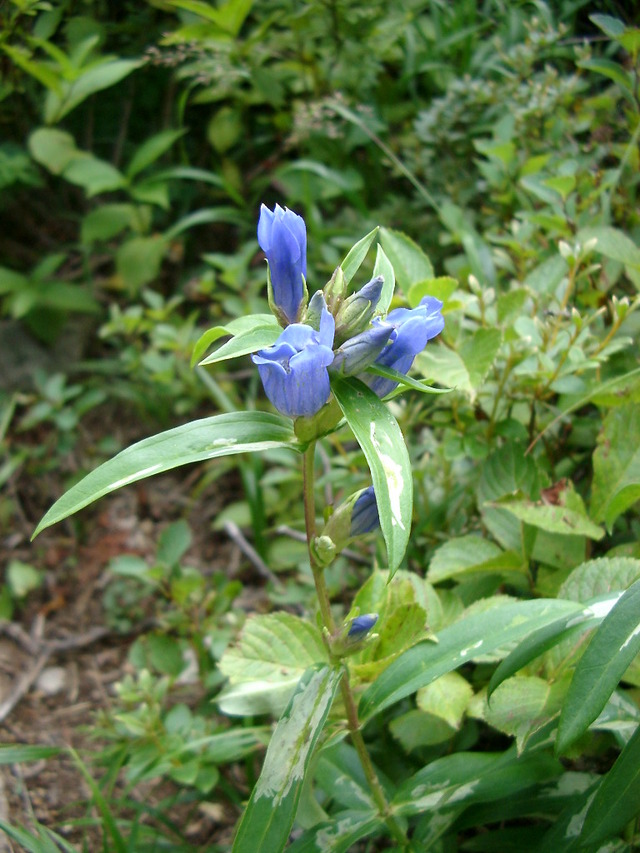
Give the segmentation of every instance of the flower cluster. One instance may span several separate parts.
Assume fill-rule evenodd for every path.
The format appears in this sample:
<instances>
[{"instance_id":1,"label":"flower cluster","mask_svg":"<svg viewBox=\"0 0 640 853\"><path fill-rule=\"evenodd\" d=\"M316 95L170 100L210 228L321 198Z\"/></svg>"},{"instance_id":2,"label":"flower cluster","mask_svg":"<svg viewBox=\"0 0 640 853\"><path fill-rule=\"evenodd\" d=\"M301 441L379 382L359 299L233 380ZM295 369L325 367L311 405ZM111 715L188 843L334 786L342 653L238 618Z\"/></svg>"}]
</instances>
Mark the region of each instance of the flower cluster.
<instances>
[{"instance_id":1,"label":"flower cluster","mask_svg":"<svg viewBox=\"0 0 640 853\"><path fill-rule=\"evenodd\" d=\"M284 329L275 344L253 355L267 396L279 412L293 418L314 416L328 402L331 394L329 372L358 377L380 397L386 396L398 386L395 380L366 372L372 364L405 374L409 371L417 354L443 330L442 303L437 298L426 296L415 309L398 308L383 317L375 314L384 283L382 277L375 278L347 298L340 269L323 291L317 291L308 303L306 283L306 228L303 218L290 210L276 205L273 212L262 204L258 228L258 242L267 257L269 302L273 312Z\"/></svg>"}]
</instances>

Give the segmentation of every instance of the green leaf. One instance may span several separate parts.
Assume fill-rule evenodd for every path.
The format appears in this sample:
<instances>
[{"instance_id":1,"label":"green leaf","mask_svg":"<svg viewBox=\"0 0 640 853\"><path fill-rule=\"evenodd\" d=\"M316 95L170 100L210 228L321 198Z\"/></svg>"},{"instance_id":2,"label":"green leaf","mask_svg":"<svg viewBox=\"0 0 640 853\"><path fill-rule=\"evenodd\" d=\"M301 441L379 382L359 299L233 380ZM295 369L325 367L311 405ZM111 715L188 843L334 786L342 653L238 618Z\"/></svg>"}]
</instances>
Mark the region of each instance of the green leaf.
<instances>
[{"instance_id":1,"label":"green leaf","mask_svg":"<svg viewBox=\"0 0 640 853\"><path fill-rule=\"evenodd\" d=\"M564 581L558 591L558 597L585 603L597 596L604 596L612 591L623 591L640 578L640 560L628 557L603 557L587 561L576 567Z\"/></svg>"},{"instance_id":2,"label":"green leaf","mask_svg":"<svg viewBox=\"0 0 640 853\"><path fill-rule=\"evenodd\" d=\"M581 60L577 62L578 67L601 74L618 84L623 90L627 94L633 95L633 83L631 75L618 63L602 57Z\"/></svg>"},{"instance_id":3,"label":"green leaf","mask_svg":"<svg viewBox=\"0 0 640 853\"><path fill-rule=\"evenodd\" d=\"M360 267L366 255L378 232L379 228L377 225L376 227L355 244L352 247L345 258L340 265L344 275L345 282L348 284Z\"/></svg>"},{"instance_id":4,"label":"green leaf","mask_svg":"<svg viewBox=\"0 0 640 853\"><path fill-rule=\"evenodd\" d=\"M65 749L62 747L32 745L18 744L20 745L0 745L0 765L21 763L31 761L38 761L56 756Z\"/></svg>"},{"instance_id":5,"label":"green leaf","mask_svg":"<svg viewBox=\"0 0 640 853\"><path fill-rule=\"evenodd\" d=\"M386 406L365 384L354 378L339 379L335 376L332 380L332 388L339 405L367 460L370 469L378 507L381 527L387 549L389 568L392 576L399 566L407 547L411 529L413 490L411 465L402 433L395 419Z\"/></svg>"},{"instance_id":6,"label":"green leaf","mask_svg":"<svg viewBox=\"0 0 640 853\"><path fill-rule=\"evenodd\" d=\"M74 184L81 186L86 191L88 198L101 193L120 189L126 186L126 179L113 165L103 160L96 158L85 152L78 152L77 156L69 162L62 172L64 178Z\"/></svg>"},{"instance_id":7,"label":"green leaf","mask_svg":"<svg viewBox=\"0 0 640 853\"><path fill-rule=\"evenodd\" d=\"M563 615L580 612L580 605L566 601L539 599L541 600L501 604L486 611L470 615L443 629L437 636L437 643L426 642L414 646L395 660L363 694L360 704L360 720L365 721L384 709L430 683L440 676L477 657L502 648L508 643L520 640L528 634Z\"/></svg>"},{"instance_id":8,"label":"green leaf","mask_svg":"<svg viewBox=\"0 0 640 853\"><path fill-rule=\"evenodd\" d=\"M416 243L403 233L386 228L380 228L380 241L387 257L393 266L398 284L407 295L412 285L425 280L434 278L434 273L432 265L428 257Z\"/></svg>"},{"instance_id":9,"label":"green leaf","mask_svg":"<svg viewBox=\"0 0 640 853\"><path fill-rule=\"evenodd\" d=\"M233 715L280 714L288 702L295 687L305 670L318 663L327 662L327 651L318 629L308 621L284 612L255 616L248 619L237 642L225 651L219 663L220 670L230 681L230 685L218 696L216 701L224 713Z\"/></svg>"},{"instance_id":10,"label":"green leaf","mask_svg":"<svg viewBox=\"0 0 640 853\"><path fill-rule=\"evenodd\" d=\"M470 535L450 540L436 550L429 566L427 577L430 582L434 584L458 575L473 572L497 572L519 570L523 568L522 557L515 552L505 552L494 543L477 535Z\"/></svg>"},{"instance_id":11,"label":"green leaf","mask_svg":"<svg viewBox=\"0 0 640 853\"><path fill-rule=\"evenodd\" d=\"M370 838L382 826L382 819L377 811L353 810L338 811L332 820L323 822L315 826L306 832L287 848L288 853L329 853L347 853L353 849L356 842L364 838Z\"/></svg>"},{"instance_id":12,"label":"green leaf","mask_svg":"<svg viewBox=\"0 0 640 853\"><path fill-rule=\"evenodd\" d=\"M247 330L236 333L231 340L226 342L213 353L201 361L200 365L211 364L256 352L262 349L274 345L282 332L282 329L273 317L273 321L263 325L255 325ZM228 323L226 329L231 328ZM206 341L208 346L211 341Z\"/></svg>"},{"instance_id":13,"label":"green leaf","mask_svg":"<svg viewBox=\"0 0 640 853\"><path fill-rule=\"evenodd\" d=\"M577 234L577 238L583 246L587 241L595 238L597 242L595 250L606 256L622 263L635 269L640 269L640 249L623 231L607 226L599 226L581 229Z\"/></svg>"},{"instance_id":14,"label":"green leaf","mask_svg":"<svg viewBox=\"0 0 640 853\"><path fill-rule=\"evenodd\" d=\"M620 597L621 593L609 593L591 602L580 612L564 616L533 632L518 644L516 648L500 663L490 679L487 691L489 698L497 686L548 650L577 633L582 634L588 629L600 623L610 611Z\"/></svg>"},{"instance_id":15,"label":"green leaf","mask_svg":"<svg viewBox=\"0 0 640 853\"><path fill-rule=\"evenodd\" d=\"M625 33L625 25L623 21L610 15L597 13L589 15L589 19L603 32L612 39L616 39Z\"/></svg>"},{"instance_id":16,"label":"green leaf","mask_svg":"<svg viewBox=\"0 0 640 853\"><path fill-rule=\"evenodd\" d=\"M384 252L381 245L378 244L373 276L383 276L384 283L376 309L376 315L386 315L394 295L395 287L395 272L391 263Z\"/></svg>"},{"instance_id":17,"label":"green leaf","mask_svg":"<svg viewBox=\"0 0 640 853\"><path fill-rule=\"evenodd\" d=\"M158 275L163 257L168 246L162 234L144 237L132 237L118 247L116 255L116 269L126 288L131 292L135 293L144 285L154 280Z\"/></svg>"},{"instance_id":18,"label":"green leaf","mask_svg":"<svg viewBox=\"0 0 640 853\"><path fill-rule=\"evenodd\" d=\"M604 536L604 530L592 522L587 515L581 498L570 482L563 490L559 491L552 504L541 501L536 502L522 500L515 497L508 496L497 501L495 505L506 510L521 521L549 532L565 535L580 535L599 540Z\"/></svg>"},{"instance_id":19,"label":"green leaf","mask_svg":"<svg viewBox=\"0 0 640 853\"><path fill-rule=\"evenodd\" d=\"M640 404L635 403L613 409L608 413L598 438L598 446L593 455L593 477L591 501L591 514L596 521L604 521L610 530L617 518L640 498Z\"/></svg>"},{"instance_id":20,"label":"green leaf","mask_svg":"<svg viewBox=\"0 0 640 853\"><path fill-rule=\"evenodd\" d=\"M105 56L100 62L81 71L79 77L72 81L61 81L60 92L49 91L45 101L44 116L46 124L55 124L92 94L110 87L119 82L143 64L141 60L111 59Z\"/></svg>"},{"instance_id":21,"label":"green leaf","mask_svg":"<svg viewBox=\"0 0 640 853\"><path fill-rule=\"evenodd\" d=\"M515 676L505 681L497 687L489 702L485 700L478 714L471 712L475 716L479 716L499 731L516 738L517 750L521 753L529 737L545 725L559 712L566 687L566 679L549 683L545 679L534 676Z\"/></svg>"},{"instance_id":22,"label":"green leaf","mask_svg":"<svg viewBox=\"0 0 640 853\"><path fill-rule=\"evenodd\" d=\"M121 487L145 478L183 465L234 454L286 447L298 449L290 423L279 416L261 412L224 413L189 423L135 443L90 473L61 497L46 514L37 526L34 536L47 527L71 515L101 497Z\"/></svg>"},{"instance_id":23,"label":"green leaf","mask_svg":"<svg viewBox=\"0 0 640 853\"><path fill-rule=\"evenodd\" d=\"M493 327L490 329L477 329L471 338L466 338L459 349L459 354L466 367L469 379L469 384L472 389L477 389L481 386L493 363L500 349L502 341L502 331Z\"/></svg>"},{"instance_id":24,"label":"green leaf","mask_svg":"<svg viewBox=\"0 0 640 853\"><path fill-rule=\"evenodd\" d=\"M583 824L580 836L581 844L598 844L620 833L640 813L640 725L611 769L602 780L590 805Z\"/></svg>"},{"instance_id":25,"label":"green leaf","mask_svg":"<svg viewBox=\"0 0 640 853\"><path fill-rule=\"evenodd\" d=\"M443 394L450 393L454 389L448 388L436 388L416 379L401 373L394 369L380 365L372 364L367 369L368 373L392 380L399 383L399 387L390 393L396 396L406 390L416 390L422 393L431 394Z\"/></svg>"},{"instance_id":26,"label":"green leaf","mask_svg":"<svg viewBox=\"0 0 640 853\"><path fill-rule=\"evenodd\" d=\"M127 176L130 180L153 163L167 151L187 131L184 129L176 130L165 130L158 133L148 139L137 148L126 170Z\"/></svg>"},{"instance_id":27,"label":"green leaf","mask_svg":"<svg viewBox=\"0 0 640 853\"><path fill-rule=\"evenodd\" d=\"M458 280L449 276L441 276L443 277L432 278L416 283L411 286L407 295L407 300L411 308L416 307L424 296L432 296L441 300L444 304L449 300L458 287Z\"/></svg>"},{"instance_id":28,"label":"green leaf","mask_svg":"<svg viewBox=\"0 0 640 853\"><path fill-rule=\"evenodd\" d=\"M556 746L557 752L565 752L587 729L603 709L627 668L640 649L640 581L636 581L619 599L593 636L583 656L577 663L560 718Z\"/></svg>"},{"instance_id":29,"label":"green leaf","mask_svg":"<svg viewBox=\"0 0 640 853\"><path fill-rule=\"evenodd\" d=\"M416 698L416 704L420 710L443 720L455 730L459 728L468 705L473 695L473 689L466 679L456 672L447 672L425 687L417 691Z\"/></svg>"},{"instance_id":30,"label":"green leaf","mask_svg":"<svg viewBox=\"0 0 640 853\"><path fill-rule=\"evenodd\" d=\"M28 141L28 148L34 160L44 166L53 174L60 175L69 163L79 154L74 138L67 132L51 128L40 128L32 132Z\"/></svg>"},{"instance_id":31,"label":"green leaf","mask_svg":"<svg viewBox=\"0 0 640 853\"><path fill-rule=\"evenodd\" d=\"M126 228L130 227L135 217L135 206L128 204L115 204L104 204L91 211L83 218L81 230L81 239L84 244L89 244L99 240L106 241L114 237Z\"/></svg>"},{"instance_id":32,"label":"green leaf","mask_svg":"<svg viewBox=\"0 0 640 853\"><path fill-rule=\"evenodd\" d=\"M273 315L264 313L242 316L235 319L224 325L215 326L203 333L195 344L191 359L191 366L197 363L212 344L222 337L238 335L260 327L268 326L274 329L281 329Z\"/></svg>"},{"instance_id":33,"label":"green leaf","mask_svg":"<svg viewBox=\"0 0 640 853\"><path fill-rule=\"evenodd\" d=\"M275 730L267 751L262 771L238 827L233 846L233 853L276 853L284 849L288 840L311 756L322 730L342 677L342 669L326 665L306 671Z\"/></svg>"},{"instance_id":34,"label":"green leaf","mask_svg":"<svg viewBox=\"0 0 640 853\"><path fill-rule=\"evenodd\" d=\"M372 795L358 755L355 749L343 740L333 746L323 749L319 754L314 773L314 782L328 796L340 803L341 807L357 810L375 810L375 803Z\"/></svg>"}]
</instances>

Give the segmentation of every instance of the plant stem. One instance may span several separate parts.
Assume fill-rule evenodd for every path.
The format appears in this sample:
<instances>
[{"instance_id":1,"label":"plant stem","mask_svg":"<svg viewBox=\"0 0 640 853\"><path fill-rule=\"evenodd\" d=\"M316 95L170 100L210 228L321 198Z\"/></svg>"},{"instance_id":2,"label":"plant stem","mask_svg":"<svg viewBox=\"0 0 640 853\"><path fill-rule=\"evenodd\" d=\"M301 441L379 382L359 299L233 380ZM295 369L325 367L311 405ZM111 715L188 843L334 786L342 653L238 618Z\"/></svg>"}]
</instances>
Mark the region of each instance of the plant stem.
<instances>
[{"instance_id":1,"label":"plant stem","mask_svg":"<svg viewBox=\"0 0 640 853\"><path fill-rule=\"evenodd\" d=\"M363 739L354 696L350 683L348 667L343 665L344 674L341 683L341 692L345 708L349 733L360 760L378 810L392 836L403 849L410 850L411 846L404 831L392 814L383 789L375 770ZM315 442L312 442L303 454L303 482L304 510L309 558L315 584L318 601L324 627L328 630L330 635L335 634L336 628L330 608L330 601L324 575L324 567L318 564L314 554L313 543L316 536L316 521L314 487L314 470ZM334 659L333 663L338 663L340 659Z\"/></svg>"}]
</instances>

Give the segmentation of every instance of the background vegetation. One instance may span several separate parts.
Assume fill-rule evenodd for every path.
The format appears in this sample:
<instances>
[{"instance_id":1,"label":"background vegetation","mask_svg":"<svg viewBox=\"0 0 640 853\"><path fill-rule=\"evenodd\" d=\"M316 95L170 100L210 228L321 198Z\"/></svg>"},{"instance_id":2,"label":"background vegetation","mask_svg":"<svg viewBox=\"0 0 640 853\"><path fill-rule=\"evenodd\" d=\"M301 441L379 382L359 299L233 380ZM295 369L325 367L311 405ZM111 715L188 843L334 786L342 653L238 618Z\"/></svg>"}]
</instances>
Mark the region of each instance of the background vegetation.
<instances>
[{"instance_id":1,"label":"background vegetation","mask_svg":"<svg viewBox=\"0 0 640 853\"><path fill-rule=\"evenodd\" d=\"M194 367L216 335L196 345L204 331L244 314L267 310L264 268L254 236L260 202L285 204L304 215L309 233L309 275L321 287L353 243L378 225L401 292L396 304L416 305L426 292L445 301L445 332L417 361L417 372L453 392L437 396L405 395L392 403L410 449L416 490L412 542L395 586L383 592L385 549L373 536L365 549L339 559L327 577L337 610L348 611L355 594L390 617L419 610L434 635L471 625L487 643L501 621L500 608L516 601L567 600L584 606L542 633L530 633L509 659L511 643L451 664L440 677L386 705L371 692L366 739L420 850L637 850L640 775L638 627L640 448L639 290L640 32L620 3L441 0L292 2L288 0L152 0L112 4L98 0L11 0L0 9L0 357L2 361L0 403L0 532L6 565L0 601L5 627L25 625L53 601L59 579L82 579L82 553L97 522L94 511L29 546L27 539L47 506L82 475L129 442L191 418L241 408L268 408L247 358L232 361L223 369ZM127 657L110 703L91 724L97 741L74 757L88 805L53 822L37 815L1 823L10 839L30 850L224 850L261 764L283 680L307 665L294 651L285 616L272 624L286 652L259 659L273 690L251 704L246 614L284 606L292 614L309 613L313 593L300 532L300 478L287 451L272 451L259 460L219 461L184 475L175 501L154 522L154 553L113 553L93 613L114 643L126 636ZM356 808L361 779L348 746L335 744L323 752L298 816L296 850L312 850L313 826ZM367 482L362 454L340 436L325 445L338 471L319 484L330 496ZM7 745L1 761L13 765L51 755L57 744L41 749ZM230 573L225 530L250 558ZM363 689L391 661L378 649L378 667L360 660ZM384 849L376 827L343 849ZM186 834L184 814L216 817L193 835ZM418 782L442 797L428 804L410 793ZM528 772L510 770L515 754L528 756ZM50 557L57 537L64 537L62 565ZM407 650L423 636L420 629L404 638ZM197 673L185 694L185 668ZM200 550L211 537L218 553Z\"/></svg>"}]
</instances>

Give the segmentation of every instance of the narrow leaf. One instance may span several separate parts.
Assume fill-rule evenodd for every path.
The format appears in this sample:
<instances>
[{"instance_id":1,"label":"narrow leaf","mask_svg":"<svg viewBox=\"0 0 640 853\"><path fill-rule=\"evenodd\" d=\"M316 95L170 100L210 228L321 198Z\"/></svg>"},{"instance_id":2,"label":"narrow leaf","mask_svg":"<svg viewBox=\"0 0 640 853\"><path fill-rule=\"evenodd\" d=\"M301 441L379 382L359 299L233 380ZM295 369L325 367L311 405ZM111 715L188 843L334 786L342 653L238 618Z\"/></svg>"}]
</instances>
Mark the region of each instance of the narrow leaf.
<instances>
[{"instance_id":1,"label":"narrow leaf","mask_svg":"<svg viewBox=\"0 0 640 853\"><path fill-rule=\"evenodd\" d=\"M334 395L366 458L371 472L379 512L381 529L384 536L391 577L399 566L405 552L410 534L413 499L413 489L411 465L402 433L395 419L388 409L370 389L360 381L352 377L345 379L333 379L332 386Z\"/></svg>"},{"instance_id":2,"label":"narrow leaf","mask_svg":"<svg viewBox=\"0 0 640 853\"><path fill-rule=\"evenodd\" d=\"M433 394L444 394L449 393L454 389L448 388L438 388L428 385L421 381L401 373L394 369L380 365L372 364L367 368L367 372L385 378L398 382L402 389L411 389L416 390L422 393Z\"/></svg>"},{"instance_id":3,"label":"narrow leaf","mask_svg":"<svg viewBox=\"0 0 640 853\"><path fill-rule=\"evenodd\" d=\"M560 717L556 746L557 752L565 752L571 744L583 734L603 709L627 668L640 649L640 581L636 581L621 597L604 620L592 638L584 654L577 664Z\"/></svg>"},{"instance_id":4,"label":"narrow leaf","mask_svg":"<svg viewBox=\"0 0 640 853\"><path fill-rule=\"evenodd\" d=\"M437 636L437 643L427 642L414 646L393 662L363 694L360 704L360 717L362 721L369 719L382 710L430 683L443 674L480 656L504 647L506 643L516 642L535 630L565 615L581 612L582 607L574 602L541 599L533 601L511 602L466 617L442 630Z\"/></svg>"},{"instance_id":5,"label":"narrow leaf","mask_svg":"<svg viewBox=\"0 0 640 853\"><path fill-rule=\"evenodd\" d=\"M218 415L194 421L135 443L90 473L61 497L46 514L37 526L34 536L47 527L71 515L101 497L123 486L182 465L229 455L285 447L298 448L289 422L278 416L261 412L243 412Z\"/></svg>"},{"instance_id":6,"label":"narrow leaf","mask_svg":"<svg viewBox=\"0 0 640 853\"><path fill-rule=\"evenodd\" d=\"M379 228L377 225L376 227L355 244L350 250L341 265L346 283L349 283L363 262L370 247L378 232Z\"/></svg>"},{"instance_id":7,"label":"narrow leaf","mask_svg":"<svg viewBox=\"0 0 640 853\"><path fill-rule=\"evenodd\" d=\"M295 816L300 795L311 756L330 709L342 676L342 670L323 665L308 670L301 680L296 691L276 728L268 748L262 771L239 825L233 847L233 853L277 853L285 848Z\"/></svg>"},{"instance_id":8,"label":"narrow leaf","mask_svg":"<svg viewBox=\"0 0 640 853\"><path fill-rule=\"evenodd\" d=\"M257 326L236 335L230 340L226 342L213 353L200 362L201 365L211 364L256 352L275 343L283 330L276 324L269 324Z\"/></svg>"},{"instance_id":9,"label":"narrow leaf","mask_svg":"<svg viewBox=\"0 0 640 853\"><path fill-rule=\"evenodd\" d=\"M379 276L383 277L384 283L379 301L376 307L376 314L383 315L387 313L393 297L395 289L395 273L392 265L380 244L378 244L375 264L373 273L374 277Z\"/></svg>"}]
</instances>

